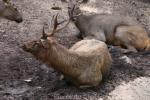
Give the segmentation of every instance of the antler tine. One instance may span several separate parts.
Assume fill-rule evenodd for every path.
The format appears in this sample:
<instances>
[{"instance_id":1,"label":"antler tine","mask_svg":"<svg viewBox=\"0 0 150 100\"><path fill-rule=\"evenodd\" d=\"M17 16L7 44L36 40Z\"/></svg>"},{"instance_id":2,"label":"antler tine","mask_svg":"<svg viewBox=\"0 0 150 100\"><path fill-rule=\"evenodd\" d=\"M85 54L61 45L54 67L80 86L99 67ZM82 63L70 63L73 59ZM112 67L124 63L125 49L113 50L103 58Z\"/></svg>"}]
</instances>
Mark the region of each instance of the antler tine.
<instances>
[{"instance_id":1,"label":"antler tine","mask_svg":"<svg viewBox=\"0 0 150 100\"><path fill-rule=\"evenodd\" d=\"M52 25L55 15L53 15L51 21L50 25L51 24Z\"/></svg>"},{"instance_id":2,"label":"antler tine","mask_svg":"<svg viewBox=\"0 0 150 100\"><path fill-rule=\"evenodd\" d=\"M75 8L75 7L74 3L73 6L69 12L70 18L73 18L73 12Z\"/></svg>"},{"instance_id":3,"label":"antler tine","mask_svg":"<svg viewBox=\"0 0 150 100\"><path fill-rule=\"evenodd\" d=\"M71 11L72 16L73 15L73 11L75 10L76 5L74 3L72 10ZM81 11L79 14L73 16L70 17L74 18L77 17L81 15ZM76 9L77 9L77 8L76 7ZM78 7L78 9L79 9L79 8Z\"/></svg>"},{"instance_id":4,"label":"antler tine","mask_svg":"<svg viewBox=\"0 0 150 100\"><path fill-rule=\"evenodd\" d=\"M58 24L59 26L58 22L57 17L58 19L58 13L54 18L54 24L53 29L51 34L52 36L55 32L55 29L56 31Z\"/></svg>"},{"instance_id":5,"label":"antler tine","mask_svg":"<svg viewBox=\"0 0 150 100\"><path fill-rule=\"evenodd\" d=\"M58 32L62 30L66 27L67 27L67 26L70 22L70 18L67 23L62 27L54 31L54 33ZM63 20L65 21L60 22L61 25L63 23L68 20Z\"/></svg>"},{"instance_id":6,"label":"antler tine","mask_svg":"<svg viewBox=\"0 0 150 100\"><path fill-rule=\"evenodd\" d=\"M73 13L75 9L76 5L74 3L73 6L69 12L68 15L69 13L70 19L71 20L72 20L77 17L81 15L83 13L80 12L79 14L75 15Z\"/></svg>"},{"instance_id":7,"label":"antler tine","mask_svg":"<svg viewBox=\"0 0 150 100\"><path fill-rule=\"evenodd\" d=\"M44 26L43 27L42 39L46 39L47 38L47 34L46 34Z\"/></svg>"},{"instance_id":8,"label":"antler tine","mask_svg":"<svg viewBox=\"0 0 150 100\"><path fill-rule=\"evenodd\" d=\"M53 15L52 21L54 17L54 24L53 29L51 33L52 34L46 34L44 27L43 28L43 34L42 38L45 39L48 37L52 36L53 34L62 30L63 29L69 24L70 20L69 18L69 20L66 24L66 25L61 28L57 29L58 25L59 25L65 22L66 21L68 20L64 20L58 23L58 19L56 18L58 18L58 14L54 16Z\"/></svg>"},{"instance_id":9,"label":"antler tine","mask_svg":"<svg viewBox=\"0 0 150 100\"><path fill-rule=\"evenodd\" d=\"M48 34L45 32L45 28L43 26L43 34L42 38L45 39L48 37L52 36L55 32L56 28L57 30L58 23L57 19L58 13L57 15L53 15L51 22L51 26L53 22L52 22L54 19L54 23L52 31L50 34Z\"/></svg>"},{"instance_id":10,"label":"antler tine","mask_svg":"<svg viewBox=\"0 0 150 100\"><path fill-rule=\"evenodd\" d=\"M58 23L58 14L57 14L54 19L54 27L52 32L50 36L51 36L55 33L61 31L63 29L69 24L70 20L69 18L69 20L66 24L66 25L61 28L57 29L57 26L65 22L66 21L68 20L64 20Z\"/></svg>"},{"instance_id":11,"label":"antler tine","mask_svg":"<svg viewBox=\"0 0 150 100\"><path fill-rule=\"evenodd\" d=\"M64 20L60 22L57 24L59 25L63 23L68 20Z\"/></svg>"},{"instance_id":12,"label":"antler tine","mask_svg":"<svg viewBox=\"0 0 150 100\"><path fill-rule=\"evenodd\" d=\"M75 8L75 4L74 4L72 9L71 11L73 14L73 12Z\"/></svg>"}]
</instances>

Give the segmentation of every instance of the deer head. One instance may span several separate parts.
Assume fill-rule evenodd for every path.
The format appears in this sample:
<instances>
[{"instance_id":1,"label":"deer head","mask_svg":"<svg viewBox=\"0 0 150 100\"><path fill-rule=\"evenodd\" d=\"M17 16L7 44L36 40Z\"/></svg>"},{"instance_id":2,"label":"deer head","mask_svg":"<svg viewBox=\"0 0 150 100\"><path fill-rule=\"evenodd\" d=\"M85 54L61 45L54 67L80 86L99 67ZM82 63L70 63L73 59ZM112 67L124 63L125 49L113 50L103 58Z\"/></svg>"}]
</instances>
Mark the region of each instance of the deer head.
<instances>
[{"instance_id":1,"label":"deer head","mask_svg":"<svg viewBox=\"0 0 150 100\"><path fill-rule=\"evenodd\" d=\"M62 27L58 29L57 27L59 27L57 26L65 22L67 20L62 21L58 23L57 17L58 19L58 14L54 16L53 15L52 21L54 18L54 23L52 31L48 33L45 32L45 28L43 26L43 32L42 37L38 40L33 41L28 43L23 46L23 49L28 52L32 53L33 55L44 56L45 56L46 52L49 52L50 48L58 44L54 37L53 38L54 33L61 31L63 29L69 24L70 20Z\"/></svg>"},{"instance_id":2,"label":"deer head","mask_svg":"<svg viewBox=\"0 0 150 100\"><path fill-rule=\"evenodd\" d=\"M0 16L10 20L15 21L19 23L20 22L22 22L23 18L22 20L22 16L16 7L11 4L9 0L3 0L3 1L0 8Z\"/></svg>"}]
</instances>

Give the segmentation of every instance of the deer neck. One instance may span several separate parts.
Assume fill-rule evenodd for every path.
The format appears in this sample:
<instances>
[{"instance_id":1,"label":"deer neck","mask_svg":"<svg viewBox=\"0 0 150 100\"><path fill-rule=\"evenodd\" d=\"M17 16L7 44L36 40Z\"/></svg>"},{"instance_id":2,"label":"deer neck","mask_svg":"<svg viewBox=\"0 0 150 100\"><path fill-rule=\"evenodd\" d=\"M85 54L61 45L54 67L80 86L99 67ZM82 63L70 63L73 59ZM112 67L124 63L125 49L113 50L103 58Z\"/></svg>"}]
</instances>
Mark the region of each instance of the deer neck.
<instances>
[{"instance_id":1,"label":"deer neck","mask_svg":"<svg viewBox=\"0 0 150 100\"><path fill-rule=\"evenodd\" d=\"M81 23L85 21L87 21L88 18L89 17L83 14L81 14L76 18L75 23L77 24L81 22Z\"/></svg>"},{"instance_id":2,"label":"deer neck","mask_svg":"<svg viewBox=\"0 0 150 100\"><path fill-rule=\"evenodd\" d=\"M49 49L46 63L55 69L63 73L64 74L70 74L74 73L74 72L76 69L74 65L72 65L76 62L79 62L77 61L78 57L78 56L74 54L75 53L69 51L68 49L63 46L59 44L55 44L53 47L52 45L50 49Z\"/></svg>"},{"instance_id":3,"label":"deer neck","mask_svg":"<svg viewBox=\"0 0 150 100\"><path fill-rule=\"evenodd\" d=\"M89 24L89 17L86 15L81 14L80 17L79 15L75 21L75 24L80 31L81 33L85 33L86 30L87 32L87 28Z\"/></svg>"}]
</instances>

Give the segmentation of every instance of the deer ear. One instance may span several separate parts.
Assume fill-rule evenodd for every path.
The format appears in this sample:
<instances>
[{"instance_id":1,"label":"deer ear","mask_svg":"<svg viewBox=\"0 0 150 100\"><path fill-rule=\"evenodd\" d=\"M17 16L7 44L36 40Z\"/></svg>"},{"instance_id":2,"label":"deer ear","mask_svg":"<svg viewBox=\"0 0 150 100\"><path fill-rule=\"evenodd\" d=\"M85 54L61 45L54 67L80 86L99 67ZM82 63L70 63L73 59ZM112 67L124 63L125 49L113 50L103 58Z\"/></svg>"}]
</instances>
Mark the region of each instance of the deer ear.
<instances>
[{"instance_id":1,"label":"deer ear","mask_svg":"<svg viewBox=\"0 0 150 100\"><path fill-rule=\"evenodd\" d=\"M44 39L40 39L41 44L44 48L48 48L49 47L47 39L46 40Z\"/></svg>"}]
</instances>

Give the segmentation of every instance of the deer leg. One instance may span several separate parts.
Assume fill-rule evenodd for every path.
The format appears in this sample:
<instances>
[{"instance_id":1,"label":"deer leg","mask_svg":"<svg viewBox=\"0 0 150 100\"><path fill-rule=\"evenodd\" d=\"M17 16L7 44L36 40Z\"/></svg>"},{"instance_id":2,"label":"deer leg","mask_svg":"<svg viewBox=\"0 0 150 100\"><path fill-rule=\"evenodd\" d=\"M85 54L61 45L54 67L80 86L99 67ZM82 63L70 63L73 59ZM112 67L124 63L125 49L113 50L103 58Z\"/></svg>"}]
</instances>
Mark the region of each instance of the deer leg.
<instances>
[{"instance_id":1,"label":"deer leg","mask_svg":"<svg viewBox=\"0 0 150 100\"><path fill-rule=\"evenodd\" d=\"M81 89L93 87L90 85L82 85L78 87Z\"/></svg>"},{"instance_id":2,"label":"deer leg","mask_svg":"<svg viewBox=\"0 0 150 100\"><path fill-rule=\"evenodd\" d=\"M124 27L118 27L116 31L115 36L116 40L118 40L120 44L118 45L120 45L126 48L127 49L122 49L123 53L128 53L132 52L136 53L137 52L136 48L132 45L132 39L130 35L128 33L127 26L122 26Z\"/></svg>"},{"instance_id":3,"label":"deer leg","mask_svg":"<svg viewBox=\"0 0 150 100\"><path fill-rule=\"evenodd\" d=\"M94 74L87 75L87 72L84 73L86 74L82 74L79 78L79 83L80 81L79 87L83 89L84 88L95 87L99 85L99 84L102 80L102 75L101 70L98 75L97 77L97 74L94 73ZM89 73L90 73L90 72L89 71Z\"/></svg>"},{"instance_id":4,"label":"deer leg","mask_svg":"<svg viewBox=\"0 0 150 100\"><path fill-rule=\"evenodd\" d=\"M121 49L121 50L124 54L131 53L137 53L137 51L134 47L130 45L126 45L127 49Z\"/></svg>"}]
</instances>

